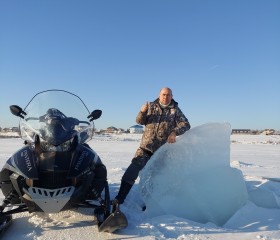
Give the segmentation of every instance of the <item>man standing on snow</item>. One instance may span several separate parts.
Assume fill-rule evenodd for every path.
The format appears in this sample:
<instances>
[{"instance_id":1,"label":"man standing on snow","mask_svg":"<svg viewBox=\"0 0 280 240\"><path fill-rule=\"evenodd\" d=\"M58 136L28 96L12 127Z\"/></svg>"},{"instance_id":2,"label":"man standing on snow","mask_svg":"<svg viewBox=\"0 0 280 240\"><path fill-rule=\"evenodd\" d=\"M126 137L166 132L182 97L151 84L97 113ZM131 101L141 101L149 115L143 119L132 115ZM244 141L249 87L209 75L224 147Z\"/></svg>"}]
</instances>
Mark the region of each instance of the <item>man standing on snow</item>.
<instances>
[{"instance_id":1,"label":"man standing on snow","mask_svg":"<svg viewBox=\"0 0 280 240\"><path fill-rule=\"evenodd\" d=\"M121 181L121 185L118 194L112 202L114 205L123 203L139 174L140 170L142 170L148 161L155 152L158 149L167 142L172 143L176 142L176 136L183 134L191 128L188 120L178 106L178 103L173 98L172 91L169 87L165 87L160 90L159 96L155 101L148 103L147 101L142 107L136 118L137 123L145 126L145 128L140 145L135 154L134 158L124 174Z\"/></svg>"}]
</instances>

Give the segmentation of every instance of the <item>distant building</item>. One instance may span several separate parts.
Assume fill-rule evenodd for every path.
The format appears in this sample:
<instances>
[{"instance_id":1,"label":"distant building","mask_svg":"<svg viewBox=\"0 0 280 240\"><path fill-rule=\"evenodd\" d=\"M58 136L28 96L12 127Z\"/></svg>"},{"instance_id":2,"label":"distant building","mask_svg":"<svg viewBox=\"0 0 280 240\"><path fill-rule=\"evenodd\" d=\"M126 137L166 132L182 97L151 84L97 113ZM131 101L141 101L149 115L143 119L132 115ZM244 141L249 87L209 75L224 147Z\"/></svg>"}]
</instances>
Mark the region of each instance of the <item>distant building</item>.
<instances>
[{"instance_id":1,"label":"distant building","mask_svg":"<svg viewBox=\"0 0 280 240\"><path fill-rule=\"evenodd\" d=\"M106 131L106 133L118 133L118 128L111 126L112 127L108 127Z\"/></svg>"},{"instance_id":2,"label":"distant building","mask_svg":"<svg viewBox=\"0 0 280 240\"><path fill-rule=\"evenodd\" d=\"M232 129L232 134L251 134L251 129Z\"/></svg>"},{"instance_id":3,"label":"distant building","mask_svg":"<svg viewBox=\"0 0 280 240\"><path fill-rule=\"evenodd\" d=\"M5 133L10 132L19 132L19 128L17 127L11 127L7 128L8 127L1 129L1 132L7 132Z\"/></svg>"},{"instance_id":4,"label":"distant building","mask_svg":"<svg viewBox=\"0 0 280 240\"><path fill-rule=\"evenodd\" d=\"M97 131L96 129L95 133L100 134L121 134L126 132L125 130L121 128L117 128L113 126L110 127L109 127L105 130L101 129Z\"/></svg>"},{"instance_id":5,"label":"distant building","mask_svg":"<svg viewBox=\"0 0 280 240\"><path fill-rule=\"evenodd\" d=\"M264 135L271 135L275 134L276 131L273 129L266 129L261 133Z\"/></svg>"},{"instance_id":6,"label":"distant building","mask_svg":"<svg viewBox=\"0 0 280 240\"><path fill-rule=\"evenodd\" d=\"M129 129L129 132L132 133L143 133L144 129L144 127L140 125L133 125L135 126L131 126Z\"/></svg>"}]
</instances>

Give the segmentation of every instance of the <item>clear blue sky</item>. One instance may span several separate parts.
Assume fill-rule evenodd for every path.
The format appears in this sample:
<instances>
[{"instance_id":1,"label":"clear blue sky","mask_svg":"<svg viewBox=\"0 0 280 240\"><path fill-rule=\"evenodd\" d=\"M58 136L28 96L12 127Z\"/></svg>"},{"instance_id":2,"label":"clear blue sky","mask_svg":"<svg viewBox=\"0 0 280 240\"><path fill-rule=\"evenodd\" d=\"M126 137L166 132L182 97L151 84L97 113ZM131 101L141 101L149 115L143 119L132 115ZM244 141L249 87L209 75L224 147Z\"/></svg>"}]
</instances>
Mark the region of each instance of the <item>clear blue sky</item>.
<instances>
[{"instance_id":1,"label":"clear blue sky","mask_svg":"<svg viewBox=\"0 0 280 240\"><path fill-rule=\"evenodd\" d=\"M16 104L24 107L35 93L49 89L63 89L79 95L91 110L97 108L103 110L103 116L94 123L98 129L113 126L126 129L135 124L135 118L142 104L146 101L152 101L157 98L160 88L167 86L172 88L174 97L193 127L209 122L229 122L233 128L263 129L268 128L280 129L280 0L275 0L109 0L0 0L0 79L1 85L0 108L0 127L18 126L18 119L10 114L9 105Z\"/></svg>"}]
</instances>

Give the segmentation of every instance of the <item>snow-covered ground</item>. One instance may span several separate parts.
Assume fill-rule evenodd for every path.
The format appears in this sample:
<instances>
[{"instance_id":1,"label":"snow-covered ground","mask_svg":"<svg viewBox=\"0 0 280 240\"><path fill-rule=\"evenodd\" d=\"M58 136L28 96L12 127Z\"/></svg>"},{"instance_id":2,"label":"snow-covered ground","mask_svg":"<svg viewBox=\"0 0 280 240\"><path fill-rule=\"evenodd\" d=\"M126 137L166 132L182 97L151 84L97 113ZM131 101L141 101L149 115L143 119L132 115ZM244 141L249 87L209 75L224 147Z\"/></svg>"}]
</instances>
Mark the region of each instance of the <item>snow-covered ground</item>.
<instances>
[{"instance_id":1,"label":"snow-covered ground","mask_svg":"<svg viewBox=\"0 0 280 240\"><path fill-rule=\"evenodd\" d=\"M14 215L13 225L5 234L2 239L106 239L151 239L226 240L273 240L280 239L280 135L231 135L230 154L231 167L240 169L243 174L248 192L249 202L239 210L222 226L218 226L213 223L200 223L172 215L164 215L148 218L141 210L141 204L139 191L139 180L135 184L121 208L128 218L129 226L125 229L113 234L107 233L98 233L95 220L91 211L82 208L77 211L67 211L56 214L42 215L23 213ZM111 198L116 195L120 184L120 180L125 170L128 166L140 142L141 135L123 134L119 135L97 135L88 143L98 153L107 167ZM23 140L12 138L10 139L0 139L0 167L2 167L7 159L11 155L19 148L23 146ZM0 194L1 200L4 195Z\"/></svg>"}]
</instances>

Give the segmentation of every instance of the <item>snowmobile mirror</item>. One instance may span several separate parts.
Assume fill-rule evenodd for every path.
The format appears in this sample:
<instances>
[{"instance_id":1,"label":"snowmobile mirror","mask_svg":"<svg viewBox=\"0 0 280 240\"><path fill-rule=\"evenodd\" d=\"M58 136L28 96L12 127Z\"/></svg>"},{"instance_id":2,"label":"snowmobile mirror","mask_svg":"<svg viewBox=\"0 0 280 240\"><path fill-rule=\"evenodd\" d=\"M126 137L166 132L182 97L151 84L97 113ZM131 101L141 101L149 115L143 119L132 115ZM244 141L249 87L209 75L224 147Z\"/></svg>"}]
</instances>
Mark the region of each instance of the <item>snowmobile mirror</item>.
<instances>
[{"instance_id":1,"label":"snowmobile mirror","mask_svg":"<svg viewBox=\"0 0 280 240\"><path fill-rule=\"evenodd\" d=\"M10 110L12 114L21 118L24 119L24 115L26 115L26 114L22 109L22 108L16 105L11 105L10 108Z\"/></svg>"},{"instance_id":2,"label":"snowmobile mirror","mask_svg":"<svg viewBox=\"0 0 280 240\"><path fill-rule=\"evenodd\" d=\"M91 114L86 118L88 118L90 122L99 118L100 118L100 117L102 114L102 110L95 110L91 112Z\"/></svg>"}]
</instances>

